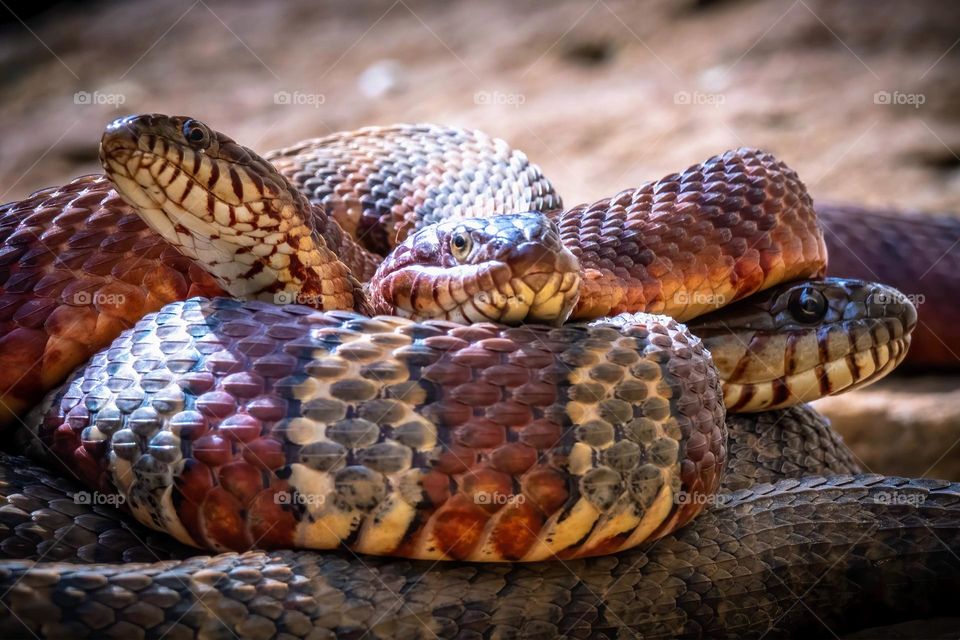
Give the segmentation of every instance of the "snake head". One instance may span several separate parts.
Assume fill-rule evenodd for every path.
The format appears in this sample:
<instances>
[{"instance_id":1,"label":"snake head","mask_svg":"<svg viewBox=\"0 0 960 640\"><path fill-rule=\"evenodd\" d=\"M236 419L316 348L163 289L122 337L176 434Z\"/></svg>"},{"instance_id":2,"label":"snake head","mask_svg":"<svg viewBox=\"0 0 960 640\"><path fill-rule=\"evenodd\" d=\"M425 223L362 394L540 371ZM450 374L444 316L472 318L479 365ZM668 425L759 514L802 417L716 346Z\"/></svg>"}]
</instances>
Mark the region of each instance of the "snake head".
<instances>
[{"instance_id":1,"label":"snake head","mask_svg":"<svg viewBox=\"0 0 960 640\"><path fill-rule=\"evenodd\" d=\"M725 403L731 412L758 411L787 406L867 385L884 377L902 361L908 350L911 334L917 323L917 311L907 297L892 287L860 280L829 278L822 280L802 281L780 285L690 322L688 327L700 338L711 353L723 380Z\"/></svg>"},{"instance_id":2,"label":"snake head","mask_svg":"<svg viewBox=\"0 0 960 640\"><path fill-rule=\"evenodd\" d=\"M362 291L345 266L338 261L314 228L314 206L266 160L201 122L187 117L150 114L122 117L109 124L102 137L100 148L101 163L120 195L134 207L147 224L182 253L210 272L228 292L238 297L286 301L295 300L323 309L350 309L362 304Z\"/></svg>"},{"instance_id":3,"label":"snake head","mask_svg":"<svg viewBox=\"0 0 960 640\"><path fill-rule=\"evenodd\" d=\"M561 242L556 225L541 213L522 213L483 218L454 220L425 227L409 236L383 261L368 288L370 300L376 312L418 318L440 318L461 322L492 321L513 324L525 321L559 324L566 320L578 298L580 278L578 260Z\"/></svg>"}]
</instances>

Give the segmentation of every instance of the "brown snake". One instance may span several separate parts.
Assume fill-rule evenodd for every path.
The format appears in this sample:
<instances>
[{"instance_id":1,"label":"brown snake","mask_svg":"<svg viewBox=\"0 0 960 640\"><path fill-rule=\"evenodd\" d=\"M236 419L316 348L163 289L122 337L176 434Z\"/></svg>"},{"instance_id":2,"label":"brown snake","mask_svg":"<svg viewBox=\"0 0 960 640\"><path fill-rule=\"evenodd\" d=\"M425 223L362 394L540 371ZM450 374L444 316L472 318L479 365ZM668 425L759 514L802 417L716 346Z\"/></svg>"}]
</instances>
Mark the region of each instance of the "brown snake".
<instances>
[{"instance_id":1,"label":"brown snake","mask_svg":"<svg viewBox=\"0 0 960 640\"><path fill-rule=\"evenodd\" d=\"M341 543L366 552L479 559L531 559L608 553L666 533L693 517L716 488L725 458L719 392L699 341L663 318L623 317L589 327L501 329L488 325L419 324L213 301L172 305L144 320L89 365L55 398L39 435L97 489L121 488L135 514L189 542L224 548L303 545L325 548ZM770 157L750 150L732 153L589 207L556 214L561 251L549 251L549 223L513 217L503 229L489 222L450 222L409 233L380 268L370 301L376 310L419 315L434 307L452 319L539 320L563 308L578 316L650 309L686 318L788 279L821 274L824 253L810 204L795 176ZM244 297L294 296L321 308L365 308L364 293L352 273L368 273L374 263L350 237L252 153L198 123L152 116L116 124L104 143L105 161L114 181L155 228L211 271L228 291ZM837 338L801 332L779 347L799 355L784 362L814 374L818 393L835 375L802 359L812 346L832 362L851 363L843 387L884 374L902 358L915 317L893 290L828 282L766 295L773 314L812 308L821 321L834 309L842 317L851 298L869 321L844 349ZM551 209L559 203L536 169L518 159L519 173L538 185L521 191L503 207ZM113 278L79 287L45 273L49 289L30 283L42 295L95 291L109 311L122 310L127 296L101 297ZM789 366L773 375L788 390L736 395L742 405L773 406L797 400ZM434 267L462 267L459 281L424 289L421 274ZM334 508L286 510L281 495L327 496ZM73 266L95 275L113 272L83 254L81 244ZM55 303L23 312L22 295L16 321L44 311L46 322L60 310ZM308 170L286 164L286 173L311 192ZM357 218L348 196L344 206L324 202L334 216ZM28 267L18 286L27 286L31 264L21 249L6 256ZM167 247L153 239L162 267L177 264ZM54 369L67 361L47 343L40 347ZM529 501L483 504L480 496L521 496ZM490 262L524 267L501 278ZM557 472L559 468L581 477L574 490ZM741 353L734 366L749 375L750 358ZM282 420L292 401L303 418ZM132 133L133 145L151 155L125 155ZM497 284L498 297L469 283ZM181 376L179 396L165 371ZM150 270L132 276L149 287ZM216 291L210 280L196 274L193 280ZM537 270L549 254L553 270ZM489 250L501 240L507 253ZM533 248L517 249L518 237Z\"/></svg>"}]
</instances>

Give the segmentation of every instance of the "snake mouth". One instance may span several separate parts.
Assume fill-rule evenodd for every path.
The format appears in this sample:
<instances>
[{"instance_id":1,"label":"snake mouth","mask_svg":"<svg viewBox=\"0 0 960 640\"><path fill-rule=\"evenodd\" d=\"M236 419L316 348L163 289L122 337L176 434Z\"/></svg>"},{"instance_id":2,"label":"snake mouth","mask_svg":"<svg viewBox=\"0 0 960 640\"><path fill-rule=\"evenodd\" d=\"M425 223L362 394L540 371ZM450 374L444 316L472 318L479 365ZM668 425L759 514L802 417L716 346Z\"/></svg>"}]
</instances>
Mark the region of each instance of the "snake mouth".
<instances>
[{"instance_id":1,"label":"snake mouth","mask_svg":"<svg viewBox=\"0 0 960 640\"><path fill-rule=\"evenodd\" d=\"M452 221L421 229L404 240L383 262L368 287L371 302L378 313L420 318L437 318L460 322L492 321L507 324L526 322L560 324L568 318L579 297L580 272L578 259L561 243L555 224L538 212Z\"/></svg>"},{"instance_id":2,"label":"snake mouth","mask_svg":"<svg viewBox=\"0 0 960 640\"><path fill-rule=\"evenodd\" d=\"M141 146L142 137L141 124L143 116L134 116L117 119L108 125L102 137L99 151L101 163L105 172L123 199L139 210L160 212L168 197L150 170L154 163L166 161L151 152L147 145Z\"/></svg>"},{"instance_id":3,"label":"snake mouth","mask_svg":"<svg viewBox=\"0 0 960 640\"><path fill-rule=\"evenodd\" d=\"M905 296L893 288L857 280L826 279L784 285L690 323L691 330L703 339L720 371L727 409L736 412L751 412L779 408L866 386L884 377L903 361L909 347L911 334L917 323L916 309Z\"/></svg>"}]
</instances>

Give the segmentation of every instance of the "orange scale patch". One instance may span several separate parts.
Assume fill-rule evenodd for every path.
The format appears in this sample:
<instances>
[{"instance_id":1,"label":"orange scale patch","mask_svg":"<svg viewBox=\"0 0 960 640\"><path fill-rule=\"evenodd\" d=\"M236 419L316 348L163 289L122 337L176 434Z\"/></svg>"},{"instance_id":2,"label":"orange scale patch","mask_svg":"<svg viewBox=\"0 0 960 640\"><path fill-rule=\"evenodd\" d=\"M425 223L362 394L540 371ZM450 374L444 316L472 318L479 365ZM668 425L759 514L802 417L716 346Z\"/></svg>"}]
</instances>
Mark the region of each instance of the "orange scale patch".
<instances>
[{"instance_id":1,"label":"orange scale patch","mask_svg":"<svg viewBox=\"0 0 960 640\"><path fill-rule=\"evenodd\" d=\"M244 414L235 414L230 416L221 423L219 427L218 432L221 436L232 442L248 442L258 437L261 433L261 424L259 420L252 416Z\"/></svg>"},{"instance_id":2,"label":"orange scale patch","mask_svg":"<svg viewBox=\"0 0 960 640\"><path fill-rule=\"evenodd\" d=\"M472 407L481 407L491 405L500 401L502 397L502 391L499 387L489 383L481 382L473 382L466 384L462 384L454 388L450 393L451 398Z\"/></svg>"},{"instance_id":3,"label":"orange scale patch","mask_svg":"<svg viewBox=\"0 0 960 640\"><path fill-rule=\"evenodd\" d=\"M197 439L194 443L192 449L192 454L196 459L205 464L213 467L217 467L228 463L234 459L233 449L231 443L225 438L217 434L207 434Z\"/></svg>"},{"instance_id":4,"label":"orange scale patch","mask_svg":"<svg viewBox=\"0 0 960 640\"><path fill-rule=\"evenodd\" d=\"M535 506L526 501L517 500L504 508L498 519L497 523L491 534L491 541L499 553L504 559L513 561L520 560L536 542L545 519Z\"/></svg>"},{"instance_id":5,"label":"orange scale patch","mask_svg":"<svg viewBox=\"0 0 960 640\"><path fill-rule=\"evenodd\" d=\"M441 385L457 385L468 383L472 377L472 373L469 367L446 360L430 365L423 370L421 377Z\"/></svg>"},{"instance_id":6,"label":"orange scale patch","mask_svg":"<svg viewBox=\"0 0 960 640\"><path fill-rule=\"evenodd\" d=\"M426 498L434 507L438 507L444 504L451 496L451 476L438 470L432 470L424 474L421 481L421 485Z\"/></svg>"},{"instance_id":7,"label":"orange scale patch","mask_svg":"<svg viewBox=\"0 0 960 640\"><path fill-rule=\"evenodd\" d=\"M503 338L489 338L480 341L477 346L490 351L502 353L509 353L517 350L518 346L514 341Z\"/></svg>"},{"instance_id":8,"label":"orange scale patch","mask_svg":"<svg viewBox=\"0 0 960 640\"><path fill-rule=\"evenodd\" d=\"M225 465L219 469L218 476L220 485L236 497L245 508L249 506L250 502L264 489L262 473L254 466L246 462L239 461Z\"/></svg>"},{"instance_id":9,"label":"orange scale patch","mask_svg":"<svg viewBox=\"0 0 960 640\"><path fill-rule=\"evenodd\" d=\"M243 446L243 459L260 469L267 471L272 471L284 467L286 463L286 457L284 452L282 443L272 438L266 437L261 437Z\"/></svg>"},{"instance_id":10,"label":"orange scale patch","mask_svg":"<svg viewBox=\"0 0 960 640\"><path fill-rule=\"evenodd\" d=\"M513 393L513 398L517 401L527 405L539 407L545 407L554 403L557 398L557 389L555 384L540 382L531 382L520 386L515 389Z\"/></svg>"},{"instance_id":11,"label":"orange scale patch","mask_svg":"<svg viewBox=\"0 0 960 640\"><path fill-rule=\"evenodd\" d=\"M201 515L201 506L202 502L194 502L183 498L183 495L176 486L173 491L173 500L175 505L178 518L193 540L196 545L202 547L210 547L210 541L206 538Z\"/></svg>"},{"instance_id":12,"label":"orange scale patch","mask_svg":"<svg viewBox=\"0 0 960 640\"><path fill-rule=\"evenodd\" d=\"M213 474L207 465L195 459L187 459L181 471L174 479L174 489L180 492L184 501L197 505L201 504L215 484Z\"/></svg>"},{"instance_id":13,"label":"orange scale patch","mask_svg":"<svg viewBox=\"0 0 960 640\"><path fill-rule=\"evenodd\" d=\"M504 473L515 476L520 476L536 463L537 453L535 449L522 443L516 442L510 442L495 449L489 456L489 462L492 467Z\"/></svg>"},{"instance_id":14,"label":"orange scale patch","mask_svg":"<svg viewBox=\"0 0 960 640\"><path fill-rule=\"evenodd\" d=\"M202 506L201 513L201 527L209 540L232 550L241 551L249 549L253 543L248 534L243 516L243 508L238 499L222 487L215 487L208 494Z\"/></svg>"},{"instance_id":15,"label":"orange scale patch","mask_svg":"<svg viewBox=\"0 0 960 640\"><path fill-rule=\"evenodd\" d=\"M487 323L477 323L472 325L456 325L450 329L449 334L457 338L473 343L484 340L494 338L497 334L498 327Z\"/></svg>"},{"instance_id":16,"label":"orange scale patch","mask_svg":"<svg viewBox=\"0 0 960 640\"><path fill-rule=\"evenodd\" d=\"M497 447L505 441L506 435L504 427L484 418L474 417L466 423L456 428L454 432L454 442L462 446L475 449L487 449Z\"/></svg>"},{"instance_id":17,"label":"orange scale patch","mask_svg":"<svg viewBox=\"0 0 960 640\"><path fill-rule=\"evenodd\" d=\"M263 490L252 499L248 507L248 520L250 533L256 546L263 548L289 548L294 544L297 521L292 511L284 508L280 501L275 498L278 493L290 491L288 485L284 481L275 486Z\"/></svg>"},{"instance_id":18,"label":"orange scale patch","mask_svg":"<svg viewBox=\"0 0 960 640\"><path fill-rule=\"evenodd\" d=\"M461 338L456 337L452 335L441 335L437 336L429 336L422 341L428 348L444 351L450 351L462 349L468 346L469 342Z\"/></svg>"},{"instance_id":19,"label":"orange scale patch","mask_svg":"<svg viewBox=\"0 0 960 640\"><path fill-rule=\"evenodd\" d=\"M439 425L445 425L450 427L462 424L469 420L473 415L472 409L467 405L449 398L446 398L438 402L433 403L424 407L421 411L424 417Z\"/></svg>"},{"instance_id":20,"label":"orange scale patch","mask_svg":"<svg viewBox=\"0 0 960 640\"><path fill-rule=\"evenodd\" d=\"M538 419L525 426L520 434L520 441L524 444L538 450L542 450L555 447L561 439L562 435L562 429L559 425L544 419Z\"/></svg>"},{"instance_id":21,"label":"orange scale patch","mask_svg":"<svg viewBox=\"0 0 960 640\"><path fill-rule=\"evenodd\" d=\"M50 314L45 324L47 331L50 335L77 340L85 344L91 336L97 335L97 324L98 314L92 306L80 307L62 305ZM83 290L79 287L72 288L68 286L63 291L64 298L71 299L75 296L87 295L92 299L92 292ZM45 359L50 357L50 351L43 354Z\"/></svg>"},{"instance_id":22,"label":"orange scale patch","mask_svg":"<svg viewBox=\"0 0 960 640\"><path fill-rule=\"evenodd\" d=\"M549 517L563 506L569 497L569 493L567 480L560 474L554 470L547 468L540 468L527 473L521 480L523 494L526 499L525 503L538 508L545 516Z\"/></svg>"},{"instance_id":23,"label":"orange scale patch","mask_svg":"<svg viewBox=\"0 0 960 640\"><path fill-rule=\"evenodd\" d=\"M452 361L457 364L466 366L475 369L481 369L492 366L500 362L500 354L487 350L475 344L453 354Z\"/></svg>"},{"instance_id":24,"label":"orange scale patch","mask_svg":"<svg viewBox=\"0 0 960 640\"><path fill-rule=\"evenodd\" d=\"M528 382L530 378L530 371L524 367L514 364L500 364L488 368L480 372L480 379L486 382L493 383L506 387L516 387L524 384Z\"/></svg>"},{"instance_id":25,"label":"orange scale patch","mask_svg":"<svg viewBox=\"0 0 960 640\"><path fill-rule=\"evenodd\" d=\"M462 490L461 494L488 513L494 513L506 504L513 495L513 485L512 478L508 475L489 468L479 468L464 474L460 478Z\"/></svg>"},{"instance_id":26,"label":"orange scale patch","mask_svg":"<svg viewBox=\"0 0 960 640\"><path fill-rule=\"evenodd\" d=\"M452 444L444 449L433 461L431 465L435 471L448 476L466 472L476 464L477 458L477 451L473 448Z\"/></svg>"},{"instance_id":27,"label":"orange scale patch","mask_svg":"<svg viewBox=\"0 0 960 640\"><path fill-rule=\"evenodd\" d=\"M458 494L437 510L433 518L433 534L437 542L438 549L445 554L454 559L466 559L478 545L487 522L490 516L485 510L477 506L468 498Z\"/></svg>"},{"instance_id":28,"label":"orange scale patch","mask_svg":"<svg viewBox=\"0 0 960 640\"><path fill-rule=\"evenodd\" d=\"M104 493L116 493L103 463L107 459L94 457L89 450L81 446L77 448L69 464L72 472L78 474L88 486L97 488Z\"/></svg>"},{"instance_id":29,"label":"orange scale patch","mask_svg":"<svg viewBox=\"0 0 960 640\"><path fill-rule=\"evenodd\" d=\"M513 400L501 402L486 409L486 417L494 422L507 426L514 427L528 424L533 421L533 414L530 407Z\"/></svg>"}]
</instances>

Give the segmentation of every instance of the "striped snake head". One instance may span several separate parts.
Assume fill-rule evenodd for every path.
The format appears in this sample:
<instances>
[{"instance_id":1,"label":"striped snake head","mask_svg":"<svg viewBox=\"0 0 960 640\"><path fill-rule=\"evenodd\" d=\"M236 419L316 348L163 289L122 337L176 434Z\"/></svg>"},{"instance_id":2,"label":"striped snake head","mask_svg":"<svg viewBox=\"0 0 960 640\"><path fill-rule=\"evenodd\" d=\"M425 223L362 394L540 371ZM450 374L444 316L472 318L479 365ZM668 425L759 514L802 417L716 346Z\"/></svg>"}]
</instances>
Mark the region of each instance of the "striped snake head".
<instances>
[{"instance_id":1,"label":"striped snake head","mask_svg":"<svg viewBox=\"0 0 960 640\"><path fill-rule=\"evenodd\" d=\"M312 217L313 205L269 163L252 151L193 118L149 114L119 118L106 127L99 150L102 166L122 197L135 208L146 223L181 252L208 270L229 293L242 297L274 298L291 293L318 308L353 308L360 289L314 231Z\"/></svg>"},{"instance_id":2,"label":"striped snake head","mask_svg":"<svg viewBox=\"0 0 960 640\"><path fill-rule=\"evenodd\" d=\"M483 218L453 220L422 228L406 238L382 263L367 289L375 311L407 317L440 318L460 322L490 321L513 324L526 321L559 324L567 319L579 296L580 273L578 259L562 244L556 225L541 213L522 213Z\"/></svg>"},{"instance_id":3,"label":"striped snake head","mask_svg":"<svg viewBox=\"0 0 960 640\"><path fill-rule=\"evenodd\" d=\"M824 280L802 281L778 286L690 322L688 327L703 340L720 372L727 409L732 412L763 411L808 401L875 382L894 369L905 357L917 319L916 308L902 293L888 286L856 280L829 278Z\"/></svg>"}]
</instances>

